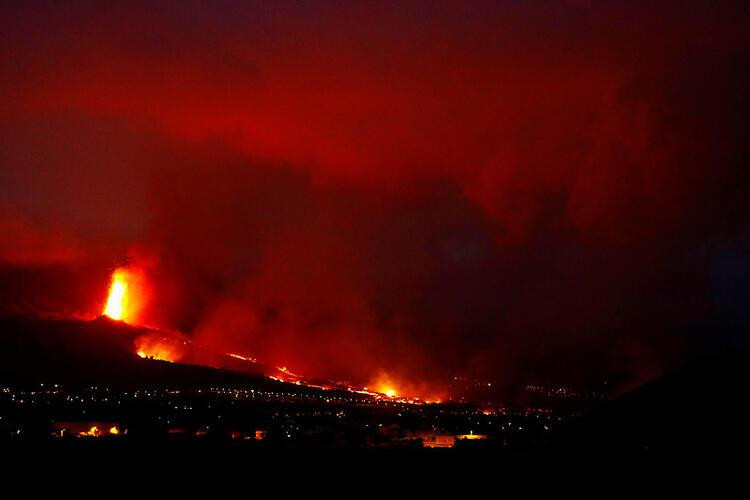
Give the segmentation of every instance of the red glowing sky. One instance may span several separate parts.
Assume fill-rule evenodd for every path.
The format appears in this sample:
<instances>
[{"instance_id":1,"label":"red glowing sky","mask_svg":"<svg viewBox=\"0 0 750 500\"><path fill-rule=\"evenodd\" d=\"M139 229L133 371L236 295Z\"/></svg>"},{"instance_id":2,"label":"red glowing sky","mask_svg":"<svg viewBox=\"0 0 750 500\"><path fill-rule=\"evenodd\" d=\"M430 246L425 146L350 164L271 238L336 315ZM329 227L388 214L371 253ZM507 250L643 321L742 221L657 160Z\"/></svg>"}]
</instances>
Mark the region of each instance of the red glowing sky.
<instances>
[{"instance_id":1,"label":"red glowing sky","mask_svg":"<svg viewBox=\"0 0 750 500\"><path fill-rule=\"evenodd\" d=\"M748 293L734 277L747 273L748 187L741 170L747 155L747 7L742 3L663 2L656 6L613 1L603 5L575 2L543 2L325 3L211 2L101 4L45 2L6 4L1 8L0 92L0 259L3 311L100 311L110 269L121 264L137 265L149 275L158 301L144 310L144 321L178 330L224 349L253 353L310 373L365 380L380 369L416 380L462 373L511 381L550 376L639 380L664 370L705 339L685 331L714 317L748 318L736 297Z\"/></svg>"}]
</instances>

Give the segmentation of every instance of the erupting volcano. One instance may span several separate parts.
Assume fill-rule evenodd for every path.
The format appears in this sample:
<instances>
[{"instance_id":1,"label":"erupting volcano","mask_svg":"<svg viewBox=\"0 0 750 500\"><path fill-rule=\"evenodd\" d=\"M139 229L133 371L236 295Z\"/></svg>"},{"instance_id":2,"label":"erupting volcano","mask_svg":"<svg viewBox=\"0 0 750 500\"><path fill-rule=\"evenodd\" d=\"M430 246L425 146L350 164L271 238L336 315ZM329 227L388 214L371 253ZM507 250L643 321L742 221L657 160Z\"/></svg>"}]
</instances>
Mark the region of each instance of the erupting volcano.
<instances>
[{"instance_id":1,"label":"erupting volcano","mask_svg":"<svg viewBox=\"0 0 750 500\"><path fill-rule=\"evenodd\" d=\"M349 391L373 397L377 399L391 399L409 403L421 403L420 397L406 396L396 389L391 377L385 373L379 373L373 384L374 390L363 387L357 387L345 382L321 381L311 381L302 375L291 372L286 366L268 367L254 358L239 355L235 353L218 353L207 347L198 345L181 333L173 331L149 328L147 332L139 336L134 342L134 352L139 358L210 366L215 368L240 367L240 372L249 365L254 370L261 370L265 376L273 380L327 390L336 389ZM139 314L146 302L146 281L145 274L137 268L119 267L112 273L109 291L102 315L114 320L137 326L145 326L140 322ZM248 363L238 365L232 360L240 360Z\"/></svg>"},{"instance_id":2,"label":"erupting volcano","mask_svg":"<svg viewBox=\"0 0 750 500\"><path fill-rule=\"evenodd\" d=\"M432 402L446 402L444 420L452 420L455 404L485 405L500 444L511 441L509 420L495 418L497 407L582 409L673 372L699 356L750 347L750 131L750 64L750 1L635 1L268 2L264 1L101 2L0 1L0 441L18 430L3 405L4 383L70 383L154 388L225 389L234 383L252 401L261 387L275 426L305 406L324 420L341 421L330 401L347 401L348 433L380 439L393 421L414 432L412 413L425 413L425 430L436 431ZM18 411L29 417L41 406L19 391L9 403L32 402ZM260 414L213 407L223 422ZM316 426L296 423L270 433L281 438ZM458 436L479 434L473 414ZM375 409L365 423L358 414L361 402ZM398 409L386 419L374 416L383 408ZM176 406L191 408L206 392ZM333 423L325 432L335 437L343 428ZM111 422L95 422L104 435ZM161 426L167 416L154 406Z\"/></svg>"}]
</instances>

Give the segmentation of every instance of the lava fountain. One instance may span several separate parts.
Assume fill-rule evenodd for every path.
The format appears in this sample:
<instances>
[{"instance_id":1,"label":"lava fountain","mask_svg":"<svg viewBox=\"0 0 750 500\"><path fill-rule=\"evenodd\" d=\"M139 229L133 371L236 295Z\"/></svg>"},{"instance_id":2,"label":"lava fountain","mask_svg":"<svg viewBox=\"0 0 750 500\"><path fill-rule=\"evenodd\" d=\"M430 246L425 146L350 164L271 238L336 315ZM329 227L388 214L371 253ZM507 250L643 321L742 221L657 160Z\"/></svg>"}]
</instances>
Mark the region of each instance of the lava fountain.
<instances>
[{"instance_id":1,"label":"lava fountain","mask_svg":"<svg viewBox=\"0 0 750 500\"><path fill-rule=\"evenodd\" d=\"M126 303L126 299L128 286L121 272L116 271L112 277L112 281L109 293L103 314L113 319L118 320L122 319Z\"/></svg>"},{"instance_id":2,"label":"lava fountain","mask_svg":"<svg viewBox=\"0 0 750 500\"><path fill-rule=\"evenodd\" d=\"M145 291L142 276L136 271L126 268L117 268L112 275L110 289L102 314L112 319L131 323L135 322L143 304L145 299L144 295Z\"/></svg>"}]
</instances>

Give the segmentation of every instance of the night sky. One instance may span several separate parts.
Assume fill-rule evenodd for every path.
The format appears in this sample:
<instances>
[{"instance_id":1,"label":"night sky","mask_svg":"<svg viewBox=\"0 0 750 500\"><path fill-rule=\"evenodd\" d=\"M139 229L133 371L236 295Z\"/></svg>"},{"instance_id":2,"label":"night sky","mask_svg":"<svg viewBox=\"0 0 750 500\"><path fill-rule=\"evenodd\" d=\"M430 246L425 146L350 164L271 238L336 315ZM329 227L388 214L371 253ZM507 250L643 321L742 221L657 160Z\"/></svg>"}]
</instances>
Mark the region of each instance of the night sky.
<instances>
[{"instance_id":1,"label":"night sky","mask_svg":"<svg viewBox=\"0 0 750 500\"><path fill-rule=\"evenodd\" d=\"M657 376L708 350L745 344L750 315L750 143L750 7L747 2L458 1L454 2L182 2L1 2L0 21L0 309L3 314L92 317L101 312L112 268L125 264L142 270L151 285L142 323L182 332L217 350L249 353L313 376L339 377L365 383L381 371L409 385L434 384L456 375L496 379L501 386L530 382L591 383L607 380L623 389Z\"/></svg>"}]
</instances>

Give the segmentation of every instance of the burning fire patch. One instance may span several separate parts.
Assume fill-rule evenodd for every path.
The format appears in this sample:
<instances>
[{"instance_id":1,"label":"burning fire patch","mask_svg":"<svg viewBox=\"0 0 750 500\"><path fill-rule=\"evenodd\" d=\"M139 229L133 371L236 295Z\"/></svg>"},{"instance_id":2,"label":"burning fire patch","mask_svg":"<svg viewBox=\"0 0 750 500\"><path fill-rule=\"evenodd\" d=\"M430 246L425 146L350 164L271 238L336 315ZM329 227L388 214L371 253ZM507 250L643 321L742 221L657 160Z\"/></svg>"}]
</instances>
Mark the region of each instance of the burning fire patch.
<instances>
[{"instance_id":1,"label":"burning fire patch","mask_svg":"<svg viewBox=\"0 0 750 500\"><path fill-rule=\"evenodd\" d=\"M168 334L164 332L153 332L141 336L136 339L135 344L136 354L140 357L172 362L177 362L184 358L188 351L187 342L180 334L172 333Z\"/></svg>"}]
</instances>

